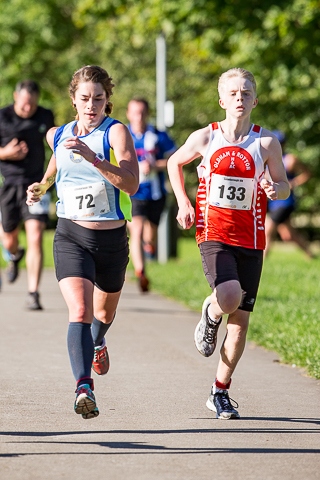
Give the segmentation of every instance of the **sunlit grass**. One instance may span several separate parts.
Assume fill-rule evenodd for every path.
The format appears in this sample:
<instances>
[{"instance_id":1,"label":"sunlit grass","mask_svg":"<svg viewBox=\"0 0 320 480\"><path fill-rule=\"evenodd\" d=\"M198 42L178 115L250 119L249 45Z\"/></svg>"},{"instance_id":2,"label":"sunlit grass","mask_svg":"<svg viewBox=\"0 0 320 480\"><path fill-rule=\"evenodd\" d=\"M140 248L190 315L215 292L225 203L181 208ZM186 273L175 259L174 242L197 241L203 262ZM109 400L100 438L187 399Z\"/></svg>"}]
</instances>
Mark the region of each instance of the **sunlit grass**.
<instances>
[{"instance_id":1,"label":"sunlit grass","mask_svg":"<svg viewBox=\"0 0 320 480\"><path fill-rule=\"evenodd\" d=\"M44 262L44 268L54 268L53 253L53 239L55 231L53 230L45 230L43 240ZM25 232L26 231L22 230L19 235L19 242L21 246L26 247L26 239ZM3 269L6 264L3 258L3 255L0 255L0 265ZM25 268L25 258L24 256L19 265L21 268Z\"/></svg>"},{"instance_id":2,"label":"sunlit grass","mask_svg":"<svg viewBox=\"0 0 320 480\"><path fill-rule=\"evenodd\" d=\"M305 258L303 253L287 245L274 246L264 265L257 302L251 319L248 338L269 349L277 352L283 362L306 368L309 374L320 379L320 322L318 313L320 305L319 281L320 277L320 259L310 260ZM203 274L199 251L193 239L181 239L179 243L178 258L169 260L167 264L161 265L154 262L147 265L152 284L152 289L183 303L193 310L200 311L203 299L211 292Z\"/></svg>"}]
</instances>

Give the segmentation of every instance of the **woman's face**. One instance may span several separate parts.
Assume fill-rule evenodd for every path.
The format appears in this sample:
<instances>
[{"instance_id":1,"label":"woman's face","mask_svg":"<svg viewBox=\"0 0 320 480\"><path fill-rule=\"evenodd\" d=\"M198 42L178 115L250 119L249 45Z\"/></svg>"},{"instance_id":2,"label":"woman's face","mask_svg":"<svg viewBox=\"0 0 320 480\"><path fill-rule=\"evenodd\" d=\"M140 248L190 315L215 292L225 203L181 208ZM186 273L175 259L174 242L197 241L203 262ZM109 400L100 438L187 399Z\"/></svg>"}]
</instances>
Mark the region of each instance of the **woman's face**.
<instances>
[{"instance_id":1,"label":"woman's face","mask_svg":"<svg viewBox=\"0 0 320 480\"><path fill-rule=\"evenodd\" d=\"M105 110L108 99L101 83L95 83L91 82L80 82L74 96L73 101L78 114L79 120L89 131L97 127L103 120L105 116Z\"/></svg>"}]
</instances>

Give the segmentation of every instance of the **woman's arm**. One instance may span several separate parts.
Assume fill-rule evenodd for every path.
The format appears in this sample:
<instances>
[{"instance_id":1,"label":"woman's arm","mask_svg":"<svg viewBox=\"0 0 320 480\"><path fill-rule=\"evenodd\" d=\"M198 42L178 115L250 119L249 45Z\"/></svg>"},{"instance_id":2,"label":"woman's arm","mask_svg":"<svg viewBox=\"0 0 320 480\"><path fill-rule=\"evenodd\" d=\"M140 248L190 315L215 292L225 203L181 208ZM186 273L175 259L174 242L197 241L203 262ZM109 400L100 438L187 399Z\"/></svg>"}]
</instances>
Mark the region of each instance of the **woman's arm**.
<instances>
[{"instance_id":1,"label":"woman's arm","mask_svg":"<svg viewBox=\"0 0 320 480\"><path fill-rule=\"evenodd\" d=\"M36 182L30 185L27 189L27 199L26 201L27 205L31 205L36 202L40 201L42 197L50 187L54 184L57 171L56 164L56 159L54 154L52 154L45 173L41 181L42 182ZM53 141L55 132L58 127L52 127L47 133L47 142L53 151Z\"/></svg>"},{"instance_id":2,"label":"woman's arm","mask_svg":"<svg viewBox=\"0 0 320 480\"><path fill-rule=\"evenodd\" d=\"M132 196L138 190L139 184L139 173L138 162L132 138L130 133L126 126L120 123L111 126L109 134L110 144L114 152L118 165L114 165L107 161L102 161L92 168L97 168L104 178L117 188ZM77 137L70 137L64 144L65 148L72 150L80 155L87 160L90 164L95 164L96 154L88 146Z\"/></svg>"}]
</instances>

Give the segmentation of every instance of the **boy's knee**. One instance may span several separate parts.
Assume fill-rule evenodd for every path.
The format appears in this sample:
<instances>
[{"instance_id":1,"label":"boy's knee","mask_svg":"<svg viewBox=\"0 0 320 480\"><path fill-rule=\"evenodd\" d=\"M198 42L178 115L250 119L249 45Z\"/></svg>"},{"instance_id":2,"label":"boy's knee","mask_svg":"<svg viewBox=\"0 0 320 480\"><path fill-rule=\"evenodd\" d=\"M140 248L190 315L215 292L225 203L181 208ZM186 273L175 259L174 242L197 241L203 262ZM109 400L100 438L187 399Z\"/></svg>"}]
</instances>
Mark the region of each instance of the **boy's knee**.
<instances>
[{"instance_id":1,"label":"boy's knee","mask_svg":"<svg viewBox=\"0 0 320 480\"><path fill-rule=\"evenodd\" d=\"M242 291L239 282L235 281L231 281L220 285L217 288L217 300L222 311L226 314L232 313L237 310L241 302L242 298Z\"/></svg>"}]
</instances>

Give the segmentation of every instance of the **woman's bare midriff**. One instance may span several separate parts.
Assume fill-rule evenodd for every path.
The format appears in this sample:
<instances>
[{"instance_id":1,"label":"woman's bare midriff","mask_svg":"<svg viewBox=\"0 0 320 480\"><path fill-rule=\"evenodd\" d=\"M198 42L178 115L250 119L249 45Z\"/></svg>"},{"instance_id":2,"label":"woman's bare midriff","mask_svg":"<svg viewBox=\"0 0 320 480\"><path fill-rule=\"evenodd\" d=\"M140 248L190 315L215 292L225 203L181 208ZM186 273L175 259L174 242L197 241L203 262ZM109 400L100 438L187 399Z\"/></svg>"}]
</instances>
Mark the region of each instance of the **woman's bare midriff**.
<instances>
[{"instance_id":1,"label":"woman's bare midriff","mask_svg":"<svg viewBox=\"0 0 320 480\"><path fill-rule=\"evenodd\" d=\"M97 230L104 230L120 228L122 226L126 224L125 220L117 220L101 221L97 222L91 221L86 221L74 220L74 224L75 223L85 228L87 228Z\"/></svg>"}]
</instances>

